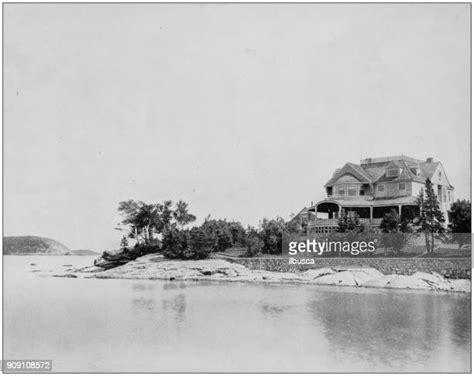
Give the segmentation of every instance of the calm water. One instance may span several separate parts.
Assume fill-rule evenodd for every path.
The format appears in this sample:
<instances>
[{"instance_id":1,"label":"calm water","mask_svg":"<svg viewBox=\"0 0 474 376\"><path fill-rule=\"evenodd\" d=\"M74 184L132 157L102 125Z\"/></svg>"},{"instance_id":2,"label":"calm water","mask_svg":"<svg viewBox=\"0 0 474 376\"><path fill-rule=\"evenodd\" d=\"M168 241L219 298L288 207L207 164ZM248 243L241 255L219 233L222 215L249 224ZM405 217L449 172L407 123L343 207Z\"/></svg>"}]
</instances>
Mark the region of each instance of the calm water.
<instances>
[{"instance_id":1,"label":"calm water","mask_svg":"<svg viewBox=\"0 0 474 376\"><path fill-rule=\"evenodd\" d=\"M45 271L66 270L66 264L85 265L92 263L90 257L35 256L5 256L4 261L4 359L53 359L53 371L165 372L170 371L295 371L329 372L346 371L453 371L470 371L470 295L458 294L323 287L296 285L265 285L234 283L190 283L150 281L76 279L45 277Z\"/></svg>"}]
</instances>

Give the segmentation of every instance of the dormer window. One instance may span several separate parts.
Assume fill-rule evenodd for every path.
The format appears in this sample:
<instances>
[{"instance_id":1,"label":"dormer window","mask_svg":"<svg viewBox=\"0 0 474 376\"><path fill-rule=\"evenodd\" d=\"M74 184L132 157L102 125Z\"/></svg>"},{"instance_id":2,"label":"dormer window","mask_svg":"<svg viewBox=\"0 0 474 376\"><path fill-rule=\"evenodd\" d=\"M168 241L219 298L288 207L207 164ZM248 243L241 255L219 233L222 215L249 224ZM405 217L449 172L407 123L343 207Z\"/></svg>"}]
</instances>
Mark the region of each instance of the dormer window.
<instances>
[{"instance_id":1,"label":"dormer window","mask_svg":"<svg viewBox=\"0 0 474 376\"><path fill-rule=\"evenodd\" d=\"M398 168L394 168L392 169L388 169L386 173L386 176L389 177L398 177L400 173L400 169Z\"/></svg>"},{"instance_id":2,"label":"dormer window","mask_svg":"<svg viewBox=\"0 0 474 376\"><path fill-rule=\"evenodd\" d=\"M417 177L420 177L421 175L420 169L417 167L413 167L415 168L410 168L411 172Z\"/></svg>"}]
</instances>

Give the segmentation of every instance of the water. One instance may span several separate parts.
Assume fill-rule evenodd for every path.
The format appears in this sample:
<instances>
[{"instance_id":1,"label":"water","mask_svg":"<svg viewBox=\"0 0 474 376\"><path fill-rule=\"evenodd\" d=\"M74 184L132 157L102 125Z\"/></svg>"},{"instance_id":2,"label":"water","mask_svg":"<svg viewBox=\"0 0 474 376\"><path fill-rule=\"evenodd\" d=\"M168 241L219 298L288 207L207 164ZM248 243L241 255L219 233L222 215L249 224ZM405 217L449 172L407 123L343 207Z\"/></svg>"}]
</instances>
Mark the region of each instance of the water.
<instances>
[{"instance_id":1,"label":"water","mask_svg":"<svg viewBox=\"0 0 474 376\"><path fill-rule=\"evenodd\" d=\"M215 372L222 371L245 372L403 372L470 372L470 295L442 293L293 285L269 285L259 284L77 279L42 277L45 273L33 270L66 270L65 264L90 265L92 257L35 256L5 256L4 261L4 359L52 359L54 372L177 372Z\"/></svg>"}]
</instances>

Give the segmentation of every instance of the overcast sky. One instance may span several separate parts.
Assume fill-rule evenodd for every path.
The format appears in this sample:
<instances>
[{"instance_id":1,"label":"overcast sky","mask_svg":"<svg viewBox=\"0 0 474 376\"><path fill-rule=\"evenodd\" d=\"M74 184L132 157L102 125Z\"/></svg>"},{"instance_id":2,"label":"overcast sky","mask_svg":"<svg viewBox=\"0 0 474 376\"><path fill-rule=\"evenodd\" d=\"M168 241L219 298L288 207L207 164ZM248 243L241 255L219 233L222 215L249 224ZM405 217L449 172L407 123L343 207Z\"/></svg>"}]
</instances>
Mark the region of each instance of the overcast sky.
<instances>
[{"instance_id":1,"label":"overcast sky","mask_svg":"<svg viewBox=\"0 0 474 376\"><path fill-rule=\"evenodd\" d=\"M117 5L5 4L4 17L4 235L35 235L55 238L72 249L85 248L99 250L118 247L121 236L116 230L118 201L132 198L151 202L185 199L200 223L207 214L255 225L262 217L287 217L310 203L324 198L324 183L347 161L358 163L361 158L403 154L422 159L433 157L443 163L457 198L470 198L470 39L470 9L468 4L279 4L180 4Z\"/></svg>"}]
</instances>

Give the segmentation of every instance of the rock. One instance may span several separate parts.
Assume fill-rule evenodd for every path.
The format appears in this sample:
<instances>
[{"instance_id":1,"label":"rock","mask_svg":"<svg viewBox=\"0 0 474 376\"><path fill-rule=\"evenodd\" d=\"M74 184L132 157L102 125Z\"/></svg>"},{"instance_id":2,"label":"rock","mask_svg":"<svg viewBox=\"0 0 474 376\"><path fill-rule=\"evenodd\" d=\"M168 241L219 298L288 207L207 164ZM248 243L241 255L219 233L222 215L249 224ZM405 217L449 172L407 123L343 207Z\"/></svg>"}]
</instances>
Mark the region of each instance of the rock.
<instances>
[{"instance_id":1,"label":"rock","mask_svg":"<svg viewBox=\"0 0 474 376\"><path fill-rule=\"evenodd\" d=\"M325 275L316 279L316 283L321 284L330 284L350 286L360 286L369 281L383 276L383 274L376 270L371 268L372 269L359 269L347 270L339 272L332 274Z\"/></svg>"},{"instance_id":2,"label":"rock","mask_svg":"<svg viewBox=\"0 0 474 376\"><path fill-rule=\"evenodd\" d=\"M96 273L104 270L105 269L97 266L87 266L85 267L71 270L74 271L76 273Z\"/></svg>"},{"instance_id":3,"label":"rock","mask_svg":"<svg viewBox=\"0 0 474 376\"><path fill-rule=\"evenodd\" d=\"M368 287L384 287L391 288L414 289L429 289L431 288L430 284L423 280L417 277L410 276L404 275L385 275L385 276L368 281L363 284L363 286Z\"/></svg>"},{"instance_id":4,"label":"rock","mask_svg":"<svg viewBox=\"0 0 474 376\"><path fill-rule=\"evenodd\" d=\"M301 283L319 285L332 285L370 287L399 288L470 292L470 280L463 280L451 281L436 273L416 272L410 276L397 274L385 275L376 269L368 267L346 267L311 269L306 271L284 272L250 269L240 264L220 259L212 259L189 261L166 260L155 254L149 254L112 269L95 269L91 276L97 278L115 278L181 281L234 281L272 283ZM83 270L75 272L86 272Z\"/></svg>"},{"instance_id":5,"label":"rock","mask_svg":"<svg viewBox=\"0 0 474 376\"><path fill-rule=\"evenodd\" d=\"M71 278L79 278L74 274L66 274L62 275L53 275L53 277Z\"/></svg>"},{"instance_id":6,"label":"rock","mask_svg":"<svg viewBox=\"0 0 474 376\"><path fill-rule=\"evenodd\" d=\"M324 268L320 269L311 269L306 271L302 273L304 276L306 278L312 280L310 279L315 279L323 276L332 274L336 273L336 271L330 268Z\"/></svg>"}]
</instances>

